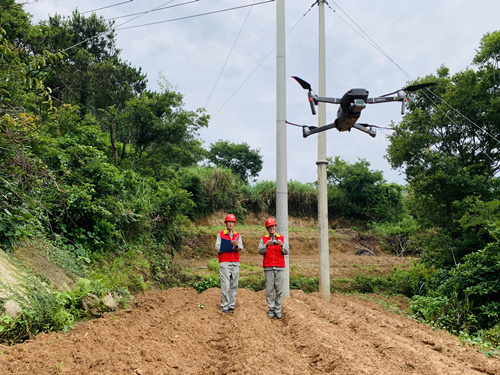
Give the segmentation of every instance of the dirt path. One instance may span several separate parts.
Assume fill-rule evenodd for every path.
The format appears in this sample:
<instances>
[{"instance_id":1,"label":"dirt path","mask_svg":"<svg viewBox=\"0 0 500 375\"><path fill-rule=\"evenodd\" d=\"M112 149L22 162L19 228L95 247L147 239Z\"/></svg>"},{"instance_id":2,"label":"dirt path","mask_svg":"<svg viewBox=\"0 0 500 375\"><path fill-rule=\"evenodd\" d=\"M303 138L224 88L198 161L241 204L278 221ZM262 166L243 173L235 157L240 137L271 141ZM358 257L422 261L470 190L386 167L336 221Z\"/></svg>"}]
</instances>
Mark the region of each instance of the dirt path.
<instances>
[{"instance_id":1,"label":"dirt path","mask_svg":"<svg viewBox=\"0 0 500 375\"><path fill-rule=\"evenodd\" d=\"M267 316L263 292L254 292L243 289L238 290L236 312L224 315L219 309L220 289L210 289L199 295L192 289L177 288L165 291L152 291L136 297L133 309L114 313L79 325L68 333L42 334L27 342L8 348L0 347L0 374L223 374L315 374L328 373L345 375L440 374L500 374L500 359L490 359L468 347L459 346L456 338L444 332L435 331L406 317L386 311L375 302L334 294L330 302L323 301L316 295L306 295L299 291L292 291L291 298L285 299L283 320L270 320Z\"/></svg>"}]
</instances>

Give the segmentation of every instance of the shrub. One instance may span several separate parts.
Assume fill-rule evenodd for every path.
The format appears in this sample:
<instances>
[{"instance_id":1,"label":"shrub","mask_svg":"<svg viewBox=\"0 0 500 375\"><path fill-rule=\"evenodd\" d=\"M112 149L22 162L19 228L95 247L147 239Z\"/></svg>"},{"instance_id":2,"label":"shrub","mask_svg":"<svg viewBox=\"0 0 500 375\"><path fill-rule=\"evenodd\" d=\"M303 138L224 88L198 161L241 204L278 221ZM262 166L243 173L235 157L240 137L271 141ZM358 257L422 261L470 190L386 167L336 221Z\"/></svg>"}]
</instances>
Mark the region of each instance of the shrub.
<instances>
[{"instance_id":1,"label":"shrub","mask_svg":"<svg viewBox=\"0 0 500 375\"><path fill-rule=\"evenodd\" d=\"M239 215L243 214L243 209L241 205L241 199L239 187L241 183L240 179L232 174L229 169L220 168L202 167L199 166L195 167L184 168L179 171L179 179L180 187L191 193L191 198L195 206L186 211L189 217L193 219L210 215L218 210L230 211Z\"/></svg>"}]
</instances>

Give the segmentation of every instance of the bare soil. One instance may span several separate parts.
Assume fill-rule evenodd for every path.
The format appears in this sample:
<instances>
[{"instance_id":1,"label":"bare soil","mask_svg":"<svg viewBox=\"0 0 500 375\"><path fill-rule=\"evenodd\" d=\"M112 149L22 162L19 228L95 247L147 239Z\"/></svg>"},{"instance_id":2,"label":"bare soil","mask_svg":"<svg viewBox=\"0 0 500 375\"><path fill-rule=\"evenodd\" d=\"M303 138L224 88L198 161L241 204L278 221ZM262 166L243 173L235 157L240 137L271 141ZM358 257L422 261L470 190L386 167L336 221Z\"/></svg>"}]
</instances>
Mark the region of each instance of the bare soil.
<instances>
[{"instance_id":1,"label":"bare soil","mask_svg":"<svg viewBox=\"0 0 500 375\"><path fill-rule=\"evenodd\" d=\"M307 295L300 291L291 291L291 297L284 301L283 320L269 320L263 291L257 292L242 289L238 291L235 313L225 314L219 310L220 290L214 288L198 294L192 289L177 288L164 291L151 291L136 297L132 309L105 315L101 318L79 324L68 333L42 334L27 342L7 348L0 348L0 374L220 374L357 374L381 375L404 374L500 374L500 360L488 358L469 347L459 346L456 338L442 331L436 331L407 317L388 312L373 301L335 294L328 303L315 294Z\"/></svg>"},{"instance_id":2,"label":"bare soil","mask_svg":"<svg viewBox=\"0 0 500 375\"><path fill-rule=\"evenodd\" d=\"M292 289L290 298L284 299L283 320L268 319L264 293L239 288L235 313L225 314L220 311L220 289L214 288L199 294L192 289L176 288L164 291L149 291L135 297L131 309L104 314L101 318L79 324L67 333L41 334L26 342L9 347L0 345L0 374L135 374L293 374L386 375L399 374L447 375L500 374L500 359L487 357L468 346L461 346L457 338L443 331L437 331L408 317L385 309L382 296L351 296L332 294L330 301L322 300L317 293L308 295ZM330 265L332 278L350 278L361 272L376 275L389 273L394 267L407 267L412 259L395 257L381 252L377 240L346 230L330 239ZM306 276L316 276L318 271L317 241L314 231L290 232L291 253L290 258L291 271ZM241 255L242 263L260 266L262 261L256 249L261 234L247 228L242 234L245 248ZM177 262L198 271L204 271L209 259L215 257L215 253L202 257L192 254L177 258ZM215 238L208 236L211 248Z\"/></svg>"}]
</instances>

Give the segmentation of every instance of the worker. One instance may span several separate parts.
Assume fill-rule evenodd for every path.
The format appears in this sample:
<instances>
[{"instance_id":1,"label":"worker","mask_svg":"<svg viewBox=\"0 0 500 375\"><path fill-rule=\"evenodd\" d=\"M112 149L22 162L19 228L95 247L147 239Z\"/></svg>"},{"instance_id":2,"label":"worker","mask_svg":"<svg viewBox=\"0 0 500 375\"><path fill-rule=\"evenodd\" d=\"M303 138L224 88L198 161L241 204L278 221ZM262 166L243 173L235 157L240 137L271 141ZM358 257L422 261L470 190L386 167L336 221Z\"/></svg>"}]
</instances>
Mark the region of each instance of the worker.
<instances>
[{"instance_id":1,"label":"worker","mask_svg":"<svg viewBox=\"0 0 500 375\"><path fill-rule=\"evenodd\" d=\"M243 245L241 235L234 230L236 223L236 217L232 214L228 214L225 219L226 228L218 233L215 248L218 254L221 292L221 309L223 313L233 312L235 308L235 303L238 286L239 274L239 259L240 251L243 250Z\"/></svg>"},{"instance_id":2,"label":"worker","mask_svg":"<svg viewBox=\"0 0 500 375\"><path fill-rule=\"evenodd\" d=\"M277 227L276 221L272 218L268 218L265 222L265 227L269 233L261 238L258 248L259 254L263 255L263 266L265 278L266 294L266 300L268 307L268 315L271 319L275 318L282 319L282 306L283 292L285 281L285 255L289 255L289 248L287 240L285 237L276 233Z\"/></svg>"}]
</instances>

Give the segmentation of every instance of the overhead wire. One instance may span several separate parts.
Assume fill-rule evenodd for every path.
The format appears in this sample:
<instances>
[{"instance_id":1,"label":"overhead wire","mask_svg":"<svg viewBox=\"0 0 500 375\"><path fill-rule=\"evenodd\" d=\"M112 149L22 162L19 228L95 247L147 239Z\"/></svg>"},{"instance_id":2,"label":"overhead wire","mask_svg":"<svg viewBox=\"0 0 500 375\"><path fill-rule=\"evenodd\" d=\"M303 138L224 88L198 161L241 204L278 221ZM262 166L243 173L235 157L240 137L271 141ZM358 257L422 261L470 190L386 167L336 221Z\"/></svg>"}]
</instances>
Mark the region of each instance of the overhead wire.
<instances>
[{"instance_id":1,"label":"overhead wire","mask_svg":"<svg viewBox=\"0 0 500 375\"><path fill-rule=\"evenodd\" d=\"M111 30L108 29L95 35L94 36L81 41L59 52L65 52L79 45L87 42L94 39L107 32ZM130 20L126 21L120 25L123 25L136 19L140 17L142 17L142 15L140 15ZM153 9L153 10L157 8L164 6L174 1L175 0L171 0L161 5ZM143 15L147 14L152 11L152 10L151 10L147 12L143 14Z\"/></svg>"},{"instance_id":2,"label":"overhead wire","mask_svg":"<svg viewBox=\"0 0 500 375\"><path fill-rule=\"evenodd\" d=\"M119 3L114 4L106 6L83 12L80 12L80 14L84 14L94 12L100 10L106 9L114 7L127 3L134 1L135 0L126 0L128 1L123 1Z\"/></svg>"},{"instance_id":3,"label":"overhead wire","mask_svg":"<svg viewBox=\"0 0 500 375\"><path fill-rule=\"evenodd\" d=\"M354 28L346 21L332 8L328 5L329 9L335 14L358 34L387 58L408 78L411 80L415 79L404 69L391 58L369 35L333 0L329 0L360 30L359 32ZM458 110L448 103L441 97L432 92L433 91L426 88L423 91L423 95L427 97L448 119L452 124L457 125L456 123L446 112L439 108L438 104L427 94L429 93L433 95L439 99L451 109L470 123L478 129L485 131L486 134L496 141L500 143L498 139L488 132L486 131ZM494 160L487 154L486 154L489 159L494 162Z\"/></svg>"},{"instance_id":4,"label":"overhead wire","mask_svg":"<svg viewBox=\"0 0 500 375\"><path fill-rule=\"evenodd\" d=\"M236 94L253 75L258 69L276 49L276 45L260 62L254 69L237 88L228 98L222 105L211 117L213 119L227 104ZM305 17L311 10L313 6L311 6L308 11L306 11L303 15L285 35L285 37L289 35L295 28Z\"/></svg>"},{"instance_id":5,"label":"overhead wire","mask_svg":"<svg viewBox=\"0 0 500 375\"><path fill-rule=\"evenodd\" d=\"M235 46L244 27L253 8L251 7L250 7L241 27L236 37L223 65L214 85L210 93L206 103L205 108L207 107L210 100L221 77L224 70Z\"/></svg>"},{"instance_id":6,"label":"overhead wire","mask_svg":"<svg viewBox=\"0 0 500 375\"><path fill-rule=\"evenodd\" d=\"M148 26L171 22L188 19L204 16L221 13L235 10L253 6L257 5L261 5L267 3L275 1L276 0L266 0L256 3L250 4L234 7L222 9L217 10L198 14L181 17L148 23L144 24L131 26L127 27L120 27L122 28L117 27L116 30L120 30L131 29Z\"/></svg>"},{"instance_id":7,"label":"overhead wire","mask_svg":"<svg viewBox=\"0 0 500 375\"><path fill-rule=\"evenodd\" d=\"M235 7L217 10L217 11L210 12L194 15L161 21L145 24L128 27L121 27L123 25L161 8L174 1L175 0L171 0L166 3L145 12L141 12L138 16L124 22L120 24L113 29L118 30L122 30L148 26L156 24L161 23L171 22L181 20L213 14L220 13L243 8L250 6L263 4L275 1L276 0L268 0L257 3ZM109 29L94 36L81 41L73 45L68 47L60 52L65 52L79 45L87 42L109 31ZM178 5L185 5L193 1L189 1Z\"/></svg>"},{"instance_id":8,"label":"overhead wire","mask_svg":"<svg viewBox=\"0 0 500 375\"><path fill-rule=\"evenodd\" d=\"M131 14L114 17L107 19L108 21L111 20L116 20L122 18L131 17L131 16L147 14L147 13L152 12L173 8L192 3L198 2L200 0L192 0L182 3L168 6L164 6L157 8L154 9L150 11L145 11L133 13Z\"/></svg>"}]
</instances>

